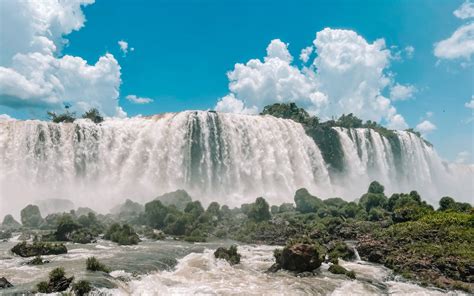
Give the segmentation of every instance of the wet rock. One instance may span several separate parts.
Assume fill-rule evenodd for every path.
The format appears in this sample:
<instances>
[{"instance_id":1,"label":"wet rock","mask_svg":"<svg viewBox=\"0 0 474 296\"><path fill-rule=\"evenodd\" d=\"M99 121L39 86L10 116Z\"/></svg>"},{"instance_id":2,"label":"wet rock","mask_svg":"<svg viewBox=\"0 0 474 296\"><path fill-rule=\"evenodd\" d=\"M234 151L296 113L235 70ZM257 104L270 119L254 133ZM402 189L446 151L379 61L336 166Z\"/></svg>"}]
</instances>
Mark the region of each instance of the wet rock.
<instances>
[{"instance_id":1,"label":"wet rock","mask_svg":"<svg viewBox=\"0 0 474 296\"><path fill-rule=\"evenodd\" d=\"M47 260L42 260L44 259L40 256L36 256L35 258L27 262L27 264L32 265L41 265L51 262Z\"/></svg>"},{"instance_id":2,"label":"wet rock","mask_svg":"<svg viewBox=\"0 0 474 296\"><path fill-rule=\"evenodd\" d=\"M42 242L34 242L32 245L26 242L22 242L14 246L11 250L13 253L22 257L29 257L43 255L54 255L67 253L67 247L63 244L57 244Z\"/></svg>"},{"instance_id":3,"label":"wet rock","mask_svg":"<svg viewBox=\"0 0 474 296\"><path fill-rule=\"evenodd\" d=\"M240 263L240 260L241 256L237 251L237 246L233 245L228 249L227 249L223 247L219 247L214 253L215 258L222 259L224 259L230 263L228 264L234 265Z\"/></svg>"},{"instance_id":4,"label":"wet rock","mask_svg":"<svg viewBox=\"0 0 474 296\"><path fill-rule=\"evenodd\" d=\"M40 282L37 286L38 292L43 293L50 293L61 292L67 290L73 281L74 277L66 277L64 269L61 267L54 269L49 273L49 282Z\"/></svg>"},{"instance_id":5,"label":"wet rock","mask_svg":"<svg viewBox=\"0 0 474 296\"><path fill-rule=\"evenodd\" d=\"M14 286L4 277L1 277L0 280L0 289L10 288Z\"/></svg>"},{"instance_id":6,"label":"wet rock","mask_svg":"<svg viewBox=\"0 0 474 296\"><path fill-rule=\"evenodd\" d=\"M317 246L312 244L301 243L297 243L286 247L282 250L276 250L274 254L276 261L275 265L270 268L270 270L276 270L283 269L300 273L303 272L312 271L320 267L322 262Z\"/></svg>"},{"instance_id":7,"label":"wet rock","mask_svg":"<svg viewBox=\"0 0 474 296\"><path fill-rule=\"evenodd\" d=\"M12 236L12 232L8 230L4 230L6 231L0 231L0 239L3 240L7 240L11 238Z\"/></svg>"},{"instance_id":8,"label":"wet rock","mask_svg":"<svg viewBox=\"0 0 474 296\"><path fill-rule=\"evenodd\" d=\"M341 266L337 264L333 264L329 267L328 271L334 274L342 274L347 276L352 279L355 279L355 273L352 271L350 271Z\"/></svg>"}]
</instances>

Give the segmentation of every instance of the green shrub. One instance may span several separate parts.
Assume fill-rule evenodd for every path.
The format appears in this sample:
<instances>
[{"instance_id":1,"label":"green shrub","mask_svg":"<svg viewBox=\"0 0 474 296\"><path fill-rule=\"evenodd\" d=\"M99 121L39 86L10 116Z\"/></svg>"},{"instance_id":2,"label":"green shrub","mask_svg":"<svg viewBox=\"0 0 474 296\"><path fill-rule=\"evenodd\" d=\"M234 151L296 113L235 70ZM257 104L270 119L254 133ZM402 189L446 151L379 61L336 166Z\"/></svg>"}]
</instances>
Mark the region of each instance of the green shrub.
<instances>
[{"instance_id":1,"label":"green shrub","mask_svg":"<svg viewBox=\"0 0 474 296\"><path fill-rule=\"evenodd\" d=\"M102 271L107 273L110 272L110 269L103 264L98 261L95 257L88 257L86 261L86 269L90 271Z\"/></svg>"},{"instance_id":2,"label":"green shrub","mask_svg":"<svg viewBox=\"0 0 474 296\"><path fill-rule=\"evenodd\" d=\"M74 291L77 296L82 296L86 295L92 291L92 288L89 282L85 280L81 280L73 284L72 290Z\"/></svg>"}]
</instances>

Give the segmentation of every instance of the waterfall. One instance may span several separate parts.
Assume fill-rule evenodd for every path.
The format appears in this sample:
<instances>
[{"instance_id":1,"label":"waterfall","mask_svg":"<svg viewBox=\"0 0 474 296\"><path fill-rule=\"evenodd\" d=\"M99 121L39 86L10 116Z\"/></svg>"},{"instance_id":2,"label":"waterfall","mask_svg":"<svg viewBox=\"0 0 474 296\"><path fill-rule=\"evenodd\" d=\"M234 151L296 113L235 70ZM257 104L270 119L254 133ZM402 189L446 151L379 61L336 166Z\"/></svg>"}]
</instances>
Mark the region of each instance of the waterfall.
<instances>
[{"instance_id":1,"label":"waterfall","mask_svg":"<svg viewBox=\"0 0 474 296\"><path fill-rule=\"evenodd\" d=\"M196 111L189 111L146 118L110 119L98 125L85 120L60 124L34 120L0 122L0 212L16 211L35 199L60 198L71 199L77 205L96 207L104 209L127 198L143 201L148 201L160 194L182 188L206 203L214 200L234 206L253 201L259 196L265 196L271 203L281 203L292 199L295 190L304 186L319 196L331 190L329 175L318 147L306 134L302 126L292 121L268 116L263 117Z\"/></svg>"},{"instance_id":2,"label":"waterfall","mask_svg":"<svg viewBox=\"0 0 474 296\"><path fill-rule=\"evenodd\" d=\"M293 201L294 191L304 186L314 194L324 198L338 195L351 200L363 194L372 180L378 180L386 186L387 193L418 190L423 197L435 203L443 194L472 202L474 169L470 167L443 163L433 148L411 132L396 132L396 143L372 129L356 129L336 128L344 156L344 168L342 172L329 174L319 148L301 125L293 121L273 117L230 114L200 111L187 111L178 113L122 119L108 119L99 125L83 119L70 123L58 124L35 120L20 121L16 120L0 121L0 215L17 212L27 204L40 199L60 198L72 200L76 205L105 210L127 198L145 202L160 194L178 189L185 189L194 197L206 203L214 200L232 206L250 202L263 195L271 204Z\"/></svg>"}]
</instances>

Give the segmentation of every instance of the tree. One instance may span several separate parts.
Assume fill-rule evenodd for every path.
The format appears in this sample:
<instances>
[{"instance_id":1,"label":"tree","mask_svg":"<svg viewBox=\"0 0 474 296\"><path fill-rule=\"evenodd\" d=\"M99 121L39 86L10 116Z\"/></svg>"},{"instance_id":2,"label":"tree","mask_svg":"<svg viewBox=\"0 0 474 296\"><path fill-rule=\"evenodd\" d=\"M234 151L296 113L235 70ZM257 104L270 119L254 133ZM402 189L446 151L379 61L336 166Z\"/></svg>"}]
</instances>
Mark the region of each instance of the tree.
<instances>
[{"instance_id":1,"label":"tree","mask_svg":"<svg viewBox=\"0 0 474 296\"><path fill-rule=\"evenodd\" d=\"M368 193L383 194L384 192L384 186L379 183L380 182L374 181L372 182L371 182L368 189Z\"/></svg>"},{"instance_id":2,"label":"tree","mask_svg":"<svg viewBox=\"0 0 474 296\"><path fill-rule=\"evenodd\" d=\"M302 213L307 213L316 212L320 209L325 208L325 206L321 199L311 195L305 188L300 188L302 189L297 190L295 194L294 200L296 205L296 210Z\"/></svg>"},{"instance_id":3,"label":"tree","mask_svg":"<svg viewBox=\"0 0 474 296\"><path fill-rule=\"evenodd\" d=\"M191 214L194 218L198 218L200 215L204 213L204 209L199 201L195 201L187 204L184 210L185 213L187 213Z\"/></svg>"},{"instance_id":4,"label":"tree","mask_svg":"<svg viewBox=\"0 0 474 296\"><path fill-rule=\"evenodd\" d=\"M91 108L90 110L85 112L82 116L82 118L87 119L89 119L95 123L100 123L104 121L104 119L101 115L97 108Z\"/></svg>"},{"instance_id":5,"label":"tree","mask_svg":"<svg viewBox=\"0 0 474 296\"><path fill-rule=\"evenodd\" d=\"M346 115L344 114L336 121L336 125L341 127L350 128L359 128L363 127L363 123L361 119L358 118L351 113L350 113Z\"/></svg>"},{"instance_id":6,"label":"tree","mask_svg":"<svg viewBox=\"0 0 474 296\"><path fill-rule=\"evenodd\" d=\"M448 196L444 196L446 197L442 197L439 202L439 206L440 206L438 210L440 211L455 210L456 208L456 203L454 199Z\"/></svg>"},{"instance_id":7,"label":"tree","mask_svg":"<svg viewBox=\"0 0 474 296\"><path fill-rule=\"evenodd\" d=\"M255 202L251 206L249 211L247 215L249 219L251 219L257 222L260 222L270 220L271 216L269 209L269 205L263 197L258 197Z\"/></svg>"},{"instance_id":8,"label":"tree","mask_svg":"<svg viewBox=\"0 0 474 296\"><path fill-rule=\"evenodd\" d=\"M24 226L29 227L37 227L43 222L43 218L42 217L39 209L38 206L30 204L23 209L21 211L21 221Z\"/></svg>"},{"instance_id":9,"label":"tree","mask_svg":"<svg viewBox=\"0 0 474 296\"><path fill-rule=\"evenodd\" d=\"M163 227L164 225L164 220L167 215L169 212L169 208L165 206L158 200L155 200L145 204L145 215L146 223L150 226L158 229Z\"/></svg>"}]
</instances>

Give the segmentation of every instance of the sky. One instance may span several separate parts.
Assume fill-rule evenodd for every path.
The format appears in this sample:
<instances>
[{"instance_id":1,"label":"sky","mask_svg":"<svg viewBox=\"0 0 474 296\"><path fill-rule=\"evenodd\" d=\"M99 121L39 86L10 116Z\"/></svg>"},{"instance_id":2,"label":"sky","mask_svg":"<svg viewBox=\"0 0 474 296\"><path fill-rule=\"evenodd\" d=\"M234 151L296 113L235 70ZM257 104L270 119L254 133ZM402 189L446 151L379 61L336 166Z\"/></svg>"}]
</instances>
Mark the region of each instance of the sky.
<instances>
[{"instance_id":1,"label":"sky","mask_svg":"<svg viewBox=\"0 0 474 296\"><path fill-rule=\"evenodd\" d=\"M434 145L441 157L452 162L472 163L474 151L474 64L474 2L461 0L439 1L412 0L380 1L333 0L329 1L205 0L146 1L142 0L80 0L60 1L54 0L28 1L0 0L0 120L19 119L46 119L46 111L62 112L66 103L79 113L94 107L109 117L126 117L195 109L254 114L260 112L265 105L277 102L295 102L323 120L351 112L365 120L374 120L392 129L415 128Z\"/></svg>"}]
</instances>

